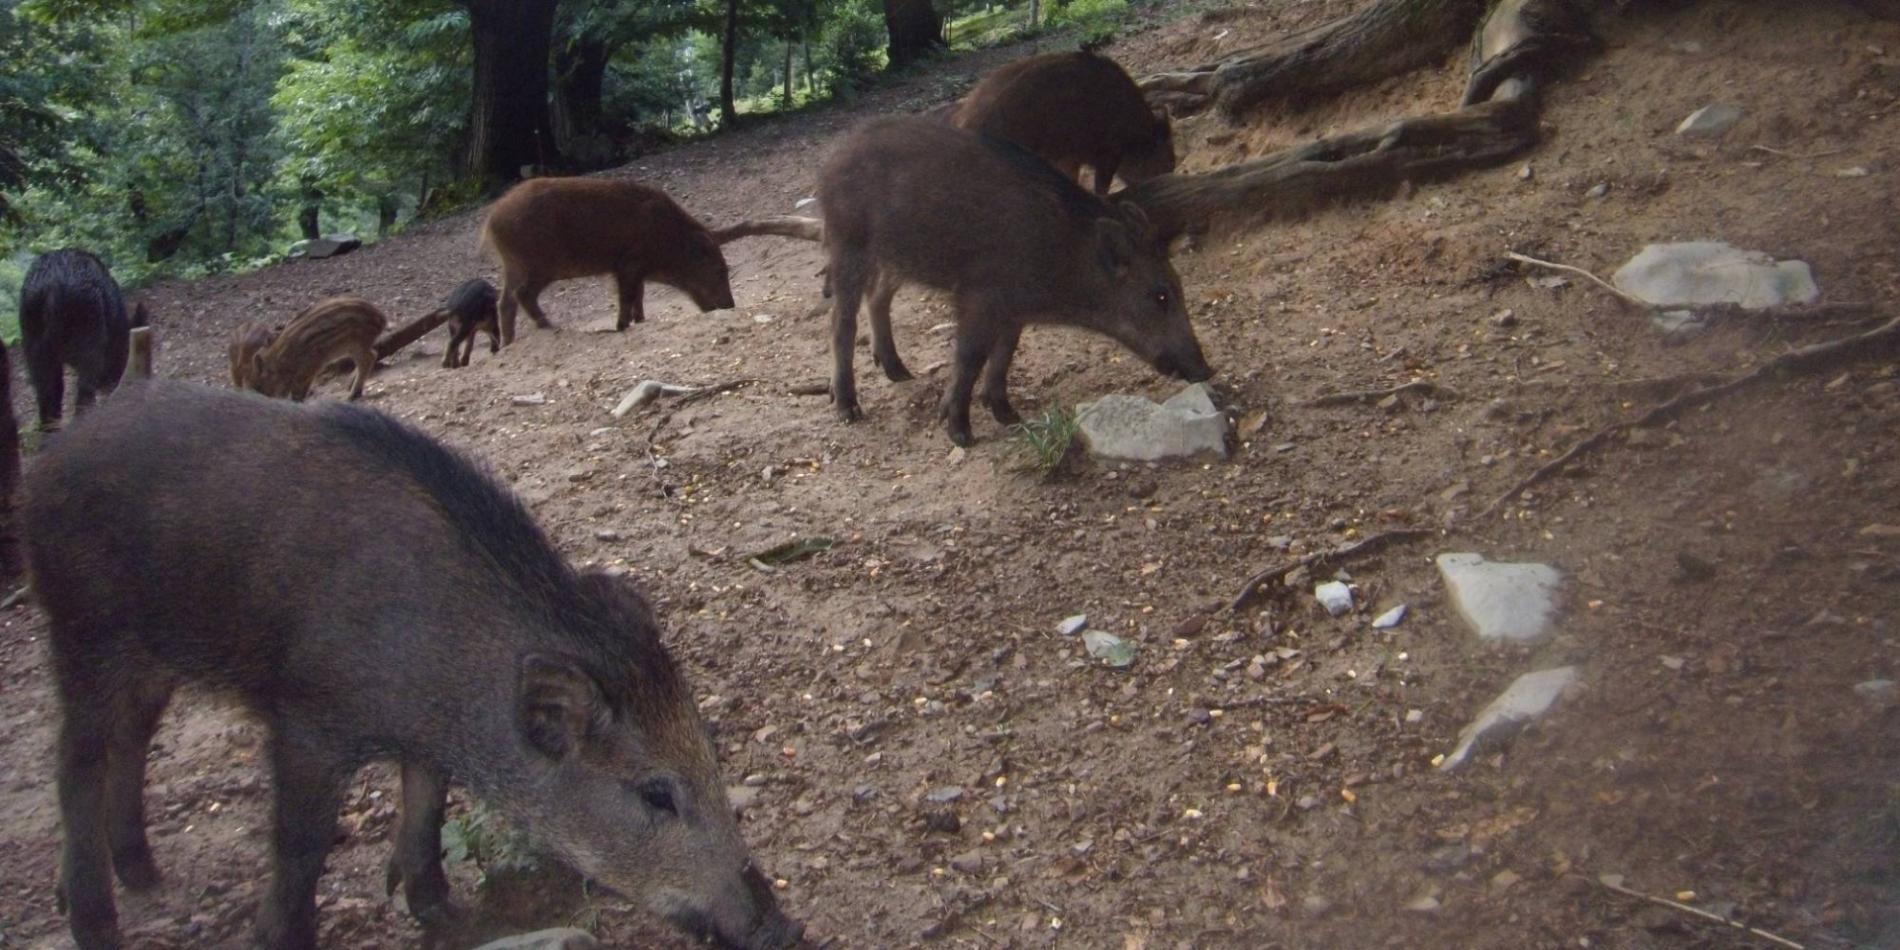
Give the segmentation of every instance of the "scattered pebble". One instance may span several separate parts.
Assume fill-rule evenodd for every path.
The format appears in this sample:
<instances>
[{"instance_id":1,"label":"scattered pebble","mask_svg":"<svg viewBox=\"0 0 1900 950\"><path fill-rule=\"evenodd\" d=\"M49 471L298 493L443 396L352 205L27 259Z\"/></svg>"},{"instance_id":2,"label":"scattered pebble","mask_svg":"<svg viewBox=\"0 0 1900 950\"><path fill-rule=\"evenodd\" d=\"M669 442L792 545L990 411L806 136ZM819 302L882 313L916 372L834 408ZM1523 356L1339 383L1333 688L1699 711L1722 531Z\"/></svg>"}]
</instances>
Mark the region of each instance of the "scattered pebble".
<instances>
[{"instance_id":1,"label":"scattered pebble","mask_svg":"<svg viewBox=\"0 0 1900 950\"><path fill-rule=\"evenodd\" d=\"M1347 584L1336 581L1331 581L1314 586L1314 595L1331 616L1339 616L1351 610L1353 606L1353 599L1351 589Z\"/></svg>"},{"instance_id":2,"label":"scattered pebble","mask_svg":"<svg viewBox=\"0 0 1900 950\"><path fill-rule=\"evenodd\" d=\"M526 407L545 405L548 401L544 393L536 392L529 394L511 397L511 405Z\"/></svg>"},{"instance_id":3,"label":"scattered pebble","mask_svg":"<svg viewBox=\"0 0 1900 950\"><path fill-rule=\"evenodd\" d=\"M1675 130L1677 135L1695 138L1717 138L1727 133L1745 115L1740 106L1729 104L1713 104L1697 110L1684 119Z\"/></svg>"},{"instance_id":4,"label":"scattered pebble","mask_svg":"<svg viewBox=\"0 0 1900 950\"><path fill-rule=\"evenodd\" d=\"M1063 636L1071 636L1077 634L1087 627L1088 620L1086 614L1076 614L1066 618L1057 625L1057 632Z\"/></svg>"},{"instance_id":5,"label":"scattered pebble","mask_svg":"<svg viewBox=\"0 0 1900 950\"><path fill-rule=\"evenodd\" d=\"M1398 626L1406 616L1408 605L1402 603L1379 615L1372 622L1371 626L1375 629L1388 629Z\"/></svg>"},{"instance_id":6,"label":"scattered pebble","mask_svg":"<svg viewBox=\"0 0 1900 950\"><path fill-rule=\"evenodd\" d=\"M926 801L933 804L944 804L953 803L960 800L964 797L965 791L961 786L940 786L927 793L925 797Z\"/></svg>"}]
</instances>

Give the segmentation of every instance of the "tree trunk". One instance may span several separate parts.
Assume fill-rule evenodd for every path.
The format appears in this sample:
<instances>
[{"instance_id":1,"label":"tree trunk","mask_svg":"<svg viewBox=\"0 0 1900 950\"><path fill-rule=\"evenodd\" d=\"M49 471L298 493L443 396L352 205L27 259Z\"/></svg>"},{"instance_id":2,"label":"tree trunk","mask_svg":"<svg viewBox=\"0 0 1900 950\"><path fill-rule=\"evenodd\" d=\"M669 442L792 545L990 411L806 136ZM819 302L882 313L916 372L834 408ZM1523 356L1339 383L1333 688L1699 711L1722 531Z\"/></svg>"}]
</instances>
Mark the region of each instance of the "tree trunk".
<instances>
[{"instance_id":1,"label":"tree trunk","mask_svg":"<svg viewBox=\"0 0 1900 950\"><path fill-rule=\"evenodd\" d=\"M735 123L737 118L734 97L734 75L739 16L739 0L727 0L722 50L720 99L721 123L723 127L729 127Z\"/></svg>"},{"instance_id":2,"label":"tree trunk","mask_svg":"<svg viewBox=\"0 0 1900 950\"><path fill-rule=\"evenodd\" d=\"M942 19L928 0L883 0L885 18L889 37L888 56L891 67L901 67L911 63L932 50L941 47Z\"/></svg>"},{"instance_id":3,"label":"tree trunk","mask_svg":"<svg viewBox=\"0 0 1900 950\"><path fill-rule=\"evenodd\" d=\"M321 236L320 225L320 208L323 195L314 178L305 177L300 180L300 189L301 203L298 216L298 221L302 237L307 240L315 240Z\"/></svg>"},{"instance_id":4,"label":"tree trunk","mask_svg":"<svg viewBox=\"0 0 1900 950\"><path fill-rule=\"evenodd\" d=\"M399 215L400 207L399 201L394 193L385 193L377 196L378 214L378 239L386 237L391 228L395 225Z\"/></svg>"},{"instance_id":5,"label":"tree trunk","mask_svg":"<svg viewBox=\"0 0 1900 950\"><path fill-rule=\"evenodd\" d=\"M811 48L810 38L808 33L802 40L804 67L804 83L807 94L814 94L814 81Z\"/></svg>"},{"instance_id":6,"label":"tree trunk","mask_svg":"<svg viewBox=\"0 0 1900 950\"><path fill-rule=\"evenodd\" d=\"M552 121L556 144L562 152L570 152L575 139L598 134L601 129L602 103L604 82L612 52L610 45L599 38L583 37L559 48L554 55L554 92Z\"/></svg>"},{"instance_id":7,"label":"tree trunk","mask_svg":"<svg viewBox=\"0 0 1900 950\"><path fill-rule=\"evenodd\" d=\"M794 99L793 72L793 61L795 44L789 33L785 39L783 67L783 102L784 108L788 109L792 107Z\"/></svg>"},{"instance_id":8,"label":"tree trunk","mask_svg":"<svg viewBox=\"0 0 1900 950\"><path fill-rule=\"evenodd\" d=\"M1489 5L1488 0L1377 0L1355 14L1293 35L1269 46L1252 48L1187 71L1149 77L1140 84L1154 100L1181 112L1196 111L1214 103L1231 119L1271 101L1319 99L1405 72L1436 60L1467 40Z\"/></svg>"},{"instance_id":9,"label":"tree trunk","mask_svg":"<svg viewBox=\"0 0 1900 950\"><path fill-rule=\"evenodd\" d=\"M1037 28L1039 24L1040 12L1040 0L1031 0L1030 5L1029 29L1033 30Z\"/></svg>"},{"instance_id":10,"label":"tree trunk","mask_svg":"<svg viewBox=\"0 0 1900 950\"><path fill-rule=\"evenodd\" d=\"M519 179L524 166L546 165L553 157L548 105L549 63L556 0L462 0L469 13L474 55L474 108L470 133L470 169L494 185Z\"/></svg>"}]
</instances>

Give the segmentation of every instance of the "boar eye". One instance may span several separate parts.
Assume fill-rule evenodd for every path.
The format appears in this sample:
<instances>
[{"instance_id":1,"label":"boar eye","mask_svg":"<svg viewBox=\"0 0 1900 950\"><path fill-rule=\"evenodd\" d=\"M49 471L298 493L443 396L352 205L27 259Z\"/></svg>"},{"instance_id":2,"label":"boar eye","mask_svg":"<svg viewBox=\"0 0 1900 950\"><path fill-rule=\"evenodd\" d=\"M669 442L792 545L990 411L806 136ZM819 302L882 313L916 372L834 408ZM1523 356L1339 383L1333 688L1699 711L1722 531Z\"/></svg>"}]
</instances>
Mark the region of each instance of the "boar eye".
<instances>
[{"instance_id":1,"label":"boar eye","mask_svg":"<svg viewBox=\"0 0 1900 950\"><path fill-rule=\"evenodd\" d=\"M639 783L635 790L646 806L656 811L678 816L678 809L671 780L663 777L649 779Z\"/></svg>"},{"instance_id":2,"label":"boar eye","mask_svg":"<svg viewBox=\"0 0 1900 950\"><path fill-rule=\"evenodd\" d=\"M1170 293L1165 289L1157 289L1154 293L1154 298L1159 306L1163 311L1167 310L1170 302Z\"/></svg>"}]
</instances>

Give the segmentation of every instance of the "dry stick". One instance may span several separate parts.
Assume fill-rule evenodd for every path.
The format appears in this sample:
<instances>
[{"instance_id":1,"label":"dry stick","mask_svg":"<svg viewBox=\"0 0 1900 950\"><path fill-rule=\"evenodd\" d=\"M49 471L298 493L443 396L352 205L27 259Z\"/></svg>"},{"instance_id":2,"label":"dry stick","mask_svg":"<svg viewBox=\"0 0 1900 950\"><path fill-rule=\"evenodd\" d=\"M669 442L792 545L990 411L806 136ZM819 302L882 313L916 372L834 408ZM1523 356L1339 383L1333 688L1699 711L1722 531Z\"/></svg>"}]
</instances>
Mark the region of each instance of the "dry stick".
<instances>
[{"instance_id":1,"label":"dry stick","mask_svg":"<svg viewBox=\"0 0 1900 950\"><path fill-rule=\"evenodd\" d=\"M1424 395L1435 395L1448 400L1460 399L1459 393L1439 384L1422 380L1416 380L1404 384L1383 389L1351 391L1319 396L1308 402L1309 407L1322 407L1373 401L1414 391Z\"/></svg>"},{"instance_id":2,"label":"dry stick","mask_svg":"<svg viewBox=\"0 0 1900 950\"><path fill-rule=\"evenodd\" d=\"M1309 568L1318 564L1335 562L1385 546L1393 542L1428 536L1435 533L1433 529L1409 528L1382 532L1348 545L1299 557L1259 572L1250 577L1226 607L1227 612L1236 612L1248 602L1266 582L1302 567Z\"/></svg>"},{"instance_id":3,"label":"dry stick","mask_svg":"<svg viewBox=\"0 0 1900 950\"><path fill-rule=\"evenodd\" d=\"M1724 916L1675 901L1639 892L1599 878L1597 883L1614 892L1676 910L1745 931L1750 934L1792 950L1807 950L1803 945L1761 929L1747 925Z\"/></svg>"},{"instance_id":4,"label":"dry stick","mask_svg":"<svg viewBox=\"0 0 1900 950\"><path fill-rule=\"evenodd\" d=\"M1824 366L1843 356L1859 356L1873 352L1876 346L1892 343L1900 336L1900 317L1894 317L1878 327L1860 334L1806 346L1783 354L1747 373L1684 393L1653 408L1636 419L1618 422L1599 430L1521 480L1494 501L1479 517L1487 517L1495 513L1518 494L1552 476L1580 456L1594 449L1616 434L1632 428L1645 427L1672 417L1687 409L1710 402L1781 372L1811 370Z\"/></svg>"},{"instance_id":5,"label":"dry stick","mask_svg":"<svg viewBox=\"0 0 1900 950\"><path fill-rule=\"evenodd\" d=\"M1573 266L1538 259L1512 251L1507 251L1505 255L1510 260L1578 275L1596 284L1626 303L1634 307L1645 310L1655 309L1655 305L1643 299L1627 293L1585 269Z\"/></svg>"},{"instance_id":6,"label":"dry stick","mask_svg":"<svg viewBox=\"0 0 1900 950\"><path fill-rule=\"evenodd\" d=\"M1822 152L1805 154L1792 152L1758 144L1751 146L1751 150L1755 150L1782 157L1799 160L1811 160L1841 154L1850 150L1846 147L1838 148Z\"/></svg>"}]
</instances>

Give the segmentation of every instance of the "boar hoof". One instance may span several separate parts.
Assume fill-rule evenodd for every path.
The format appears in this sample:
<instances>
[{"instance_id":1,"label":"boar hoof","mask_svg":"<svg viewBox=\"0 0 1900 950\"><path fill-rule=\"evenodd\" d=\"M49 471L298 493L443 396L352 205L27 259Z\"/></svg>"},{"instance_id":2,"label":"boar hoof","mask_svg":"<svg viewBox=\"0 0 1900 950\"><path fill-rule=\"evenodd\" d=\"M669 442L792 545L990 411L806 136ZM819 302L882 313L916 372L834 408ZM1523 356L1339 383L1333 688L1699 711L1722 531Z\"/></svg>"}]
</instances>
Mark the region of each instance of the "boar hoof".
<instances>
[{"instance_id":1,"label":"boar hoof","mask_svg":"<svg viewBox=\"0 0 1900 950\"><path fill-rule=\"evenodd\" d=\"M968 448L974 444L974 439L971 431L967 425L961 426L952 423L948 428L948 433L951 440L956 446Z\"/></svg>"},{"instance_id":2,"label":"boar hoof","mask_svg":"<svg viewBox=\"0 0 1900 950\"><path fill-rule=\"evenodd\" d=\"M848 404L840 404L834 409L842 422L853 423L860 421L865 417L861 408L856 402Z\"/></svg>"},{"instance_id":3,"label":"boar hoof","mask_svg":"<svg viewBox=\"0 0 1900 950\"><path fill-rule=\"evenodd\" d=\"M889 360L878 359L877 362L889 381L901 383L914 379L913 375L899 358L892 356Z\"/></svg>"},{"instance_id":4,"label":"boar hoof","mask_svg":"<svg viewBox=\"0 0 1900 950\"><path fill-rule=\"evenodd\" d=\"M161 880L161 874L151 854L147 850L135 855L128 855L115 860L115 871L120 881L126 889L135 892L149 891L157 886Z\"/></svg>"},{"instance_id":5,"label":"boar hoof","mask_svg":"<svg viewBox=\"0 0 1900 950\"><path fill-rule=\"evenodd\" d=\"M1021 424L1023 420L1021 415L1005 400L986 400L987 405L994 419L1000 424L1007 427Z\"/></svg>"}]
</instances>

